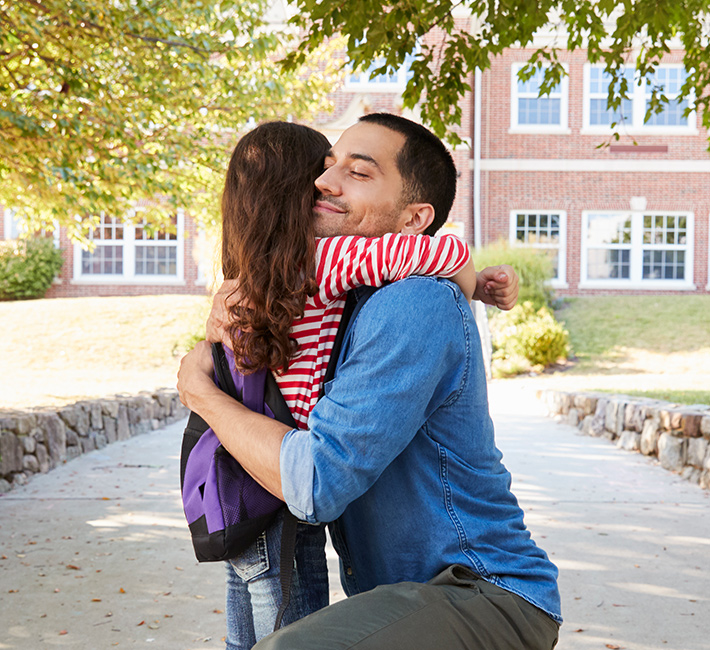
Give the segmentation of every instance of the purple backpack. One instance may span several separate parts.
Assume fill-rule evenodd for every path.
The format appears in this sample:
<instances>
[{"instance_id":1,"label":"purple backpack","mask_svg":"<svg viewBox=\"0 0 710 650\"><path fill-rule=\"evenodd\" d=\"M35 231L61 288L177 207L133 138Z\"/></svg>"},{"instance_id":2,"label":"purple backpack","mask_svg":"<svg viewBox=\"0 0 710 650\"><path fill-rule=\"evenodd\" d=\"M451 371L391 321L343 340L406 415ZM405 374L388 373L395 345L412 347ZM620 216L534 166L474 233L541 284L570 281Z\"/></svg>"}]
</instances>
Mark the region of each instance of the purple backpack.
<instances>
[{"instance_id":1,"label":"purple backpack","mask_svg":"<svg viewBox=\"0 0 710 650\"><path fill-rule=\"evenodd\" d=\"M234 558L247 549L268 526L285 504L258 484L222 446L213 431L201 417L192 412L183 436L181 459L181 485L183 505L197 559L201 562L220 561ZM217 386L251 410L279 420L290 426L296 426L271 373L264 369L249 375L243 375L235 369L233 353L219 344L212 344L212 351Z\"/></svg>"}]
</instances>

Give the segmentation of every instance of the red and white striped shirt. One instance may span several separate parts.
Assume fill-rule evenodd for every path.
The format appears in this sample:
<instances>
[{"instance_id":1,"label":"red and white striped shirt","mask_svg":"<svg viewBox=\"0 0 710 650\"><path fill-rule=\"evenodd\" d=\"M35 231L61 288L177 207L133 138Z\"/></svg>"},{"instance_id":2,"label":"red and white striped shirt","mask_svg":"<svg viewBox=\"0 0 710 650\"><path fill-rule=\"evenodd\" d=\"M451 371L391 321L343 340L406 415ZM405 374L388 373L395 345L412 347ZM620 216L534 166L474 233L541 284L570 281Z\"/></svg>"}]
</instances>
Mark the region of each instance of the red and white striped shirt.
<instances>
[{"instance_id":1,"label":"red and white striped shirt","mask_svg":"<svg viewBox=\"0 0 710 650\"><path fill-rule=\"evenodd\" d=\"M471 257L467 243L452 235L437 236L388 234L380 238L343 236L316 239L316 278L319 288L319 293L306 301L303 317L292 324L292 334L298 344L298 351L284 374L274 373L279 388L298 426L305 428L311 411L317 402L345 304L346 292L358 286L380 287L386 282L399 280L414 275L449 277L461 270Z\"/></svg>"}]
</instances>

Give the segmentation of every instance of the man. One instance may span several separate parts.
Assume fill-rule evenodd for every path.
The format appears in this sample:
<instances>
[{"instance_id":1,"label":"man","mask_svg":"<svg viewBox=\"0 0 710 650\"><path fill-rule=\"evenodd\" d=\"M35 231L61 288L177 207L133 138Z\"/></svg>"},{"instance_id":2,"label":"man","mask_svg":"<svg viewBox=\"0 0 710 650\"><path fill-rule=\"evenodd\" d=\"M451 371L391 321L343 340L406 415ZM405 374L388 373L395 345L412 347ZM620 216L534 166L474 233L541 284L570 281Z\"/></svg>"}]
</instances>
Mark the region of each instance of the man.
<instances>
[{"instance_id":1,"label":"man","mask_svg":"<svg viewBox=\"0 0 710 650\"><path fill-rule=\"evenodd\" d=\"M287 648L472 648L489 650L507 648L551 649L556 643L560 616L555 567L529 537L495 443L487 406L485 378L477 330L469 308L459 290L446 280L413 277L380 289L365 304L346 334L337 373L310 417L308 430L295 430L248 411L214 388L208 343L198 347L183 360L178 385L183 402L209 422L224 445L262 485L285 500L292 512L308 522L334 521L330 532L341 559L342 578L348 598L267 637L256 646L265 650ZM315 208L319 234L381 235L386 232L430 233L444 223L455 194L456 168L442 143L424 128L397 116L375 113L347 130L326 157L324 174L315 182L321 194ZM479 287L493 286L485 269Z\"/></svg>"}]
</instances>

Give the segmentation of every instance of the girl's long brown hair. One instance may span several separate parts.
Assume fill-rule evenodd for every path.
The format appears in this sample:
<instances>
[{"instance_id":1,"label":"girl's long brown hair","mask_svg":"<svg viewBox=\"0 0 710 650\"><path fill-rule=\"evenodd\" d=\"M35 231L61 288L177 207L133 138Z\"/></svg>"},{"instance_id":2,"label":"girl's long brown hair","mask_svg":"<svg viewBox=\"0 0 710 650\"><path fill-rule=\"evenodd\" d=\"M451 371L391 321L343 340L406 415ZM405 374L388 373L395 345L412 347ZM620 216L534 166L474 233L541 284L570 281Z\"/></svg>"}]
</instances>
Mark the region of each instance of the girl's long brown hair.
<instances>
[{"instance_id":1,"label":"girl's long brown hair","mask_svg":"<svg viewBox=\"0 0 710 650\"><path fill-rule=\"evenodd\" d=\"M260 125L242 137L231 155L222 198L222 261L224 278L238 280L239 302L229 308L230 318L229 335L233 345L237 367L246 374L264 367L285 370L297 349L297 342L289 336L292 322L303 315L306 298L318 292L315 277L315 240L313 210L315 199L314 181L322 171L323 160L331 145L323 135L305 126L282 122L271 122Z\"/></svg>"}]
</instances>

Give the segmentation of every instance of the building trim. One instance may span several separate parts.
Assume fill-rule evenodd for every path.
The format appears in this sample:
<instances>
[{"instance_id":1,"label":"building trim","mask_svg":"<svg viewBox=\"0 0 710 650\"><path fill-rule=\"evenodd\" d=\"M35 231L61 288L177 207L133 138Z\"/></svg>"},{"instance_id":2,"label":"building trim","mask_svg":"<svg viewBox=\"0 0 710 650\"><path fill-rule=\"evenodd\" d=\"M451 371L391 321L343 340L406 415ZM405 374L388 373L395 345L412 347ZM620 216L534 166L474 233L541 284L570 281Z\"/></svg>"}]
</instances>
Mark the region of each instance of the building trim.
<instances>
[{"instance_id":1,"label":"building trim","mask_svg":"<svg viewBox=\"0 0 710 650\"><path fill-rule=\"evenodd\" d=\"M615 173L624 172L687 173L710 173L710 160L669 160L665 159L641 160L618 159L612 160L580 159L496 159L482 159L480 168L484 171L554 172L611 172Z\"/></svg>"}]
</instances>

